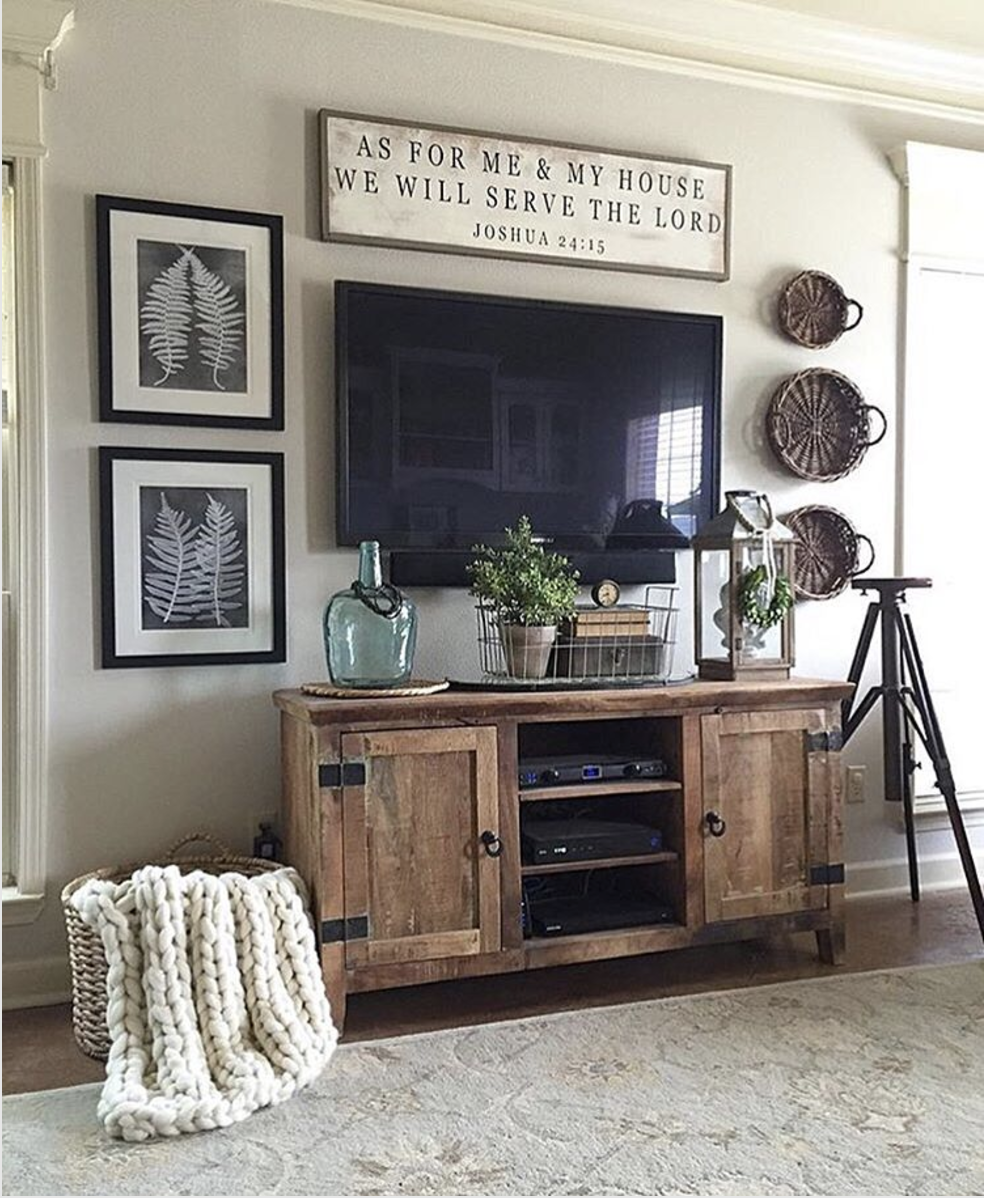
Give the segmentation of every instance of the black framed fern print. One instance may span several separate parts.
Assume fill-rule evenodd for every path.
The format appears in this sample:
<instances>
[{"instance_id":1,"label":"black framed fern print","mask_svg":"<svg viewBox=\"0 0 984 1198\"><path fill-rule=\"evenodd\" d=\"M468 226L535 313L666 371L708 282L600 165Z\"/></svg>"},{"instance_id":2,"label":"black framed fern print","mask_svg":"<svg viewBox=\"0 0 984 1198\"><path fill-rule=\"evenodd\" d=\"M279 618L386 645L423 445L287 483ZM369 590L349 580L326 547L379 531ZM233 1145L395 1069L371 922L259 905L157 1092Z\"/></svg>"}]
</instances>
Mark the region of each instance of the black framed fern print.
<instances>
[{"instance_id":1,"label":"black framed fern print","mask_svg":"<svg viewBox=\"0 0 984 1198\"><path fill-rule=\"evenodd\" d=\"M103 195L96 196L100 388L100 417L106 421L272 429L284 428L283 293L283 228L281 216Z\"/></svg>"},{"instance_id":2,"label":"black framed fern print","mask_svg":"<svg viewBox=\"0 0 984 1198\"><path fill-rule=\"evenodd\" d=\"M285 661L284 497L283 455L274 453L102 447L99 451L101 516L102 630L102 664L106 668Z\"/></svg>"}]
</instances>

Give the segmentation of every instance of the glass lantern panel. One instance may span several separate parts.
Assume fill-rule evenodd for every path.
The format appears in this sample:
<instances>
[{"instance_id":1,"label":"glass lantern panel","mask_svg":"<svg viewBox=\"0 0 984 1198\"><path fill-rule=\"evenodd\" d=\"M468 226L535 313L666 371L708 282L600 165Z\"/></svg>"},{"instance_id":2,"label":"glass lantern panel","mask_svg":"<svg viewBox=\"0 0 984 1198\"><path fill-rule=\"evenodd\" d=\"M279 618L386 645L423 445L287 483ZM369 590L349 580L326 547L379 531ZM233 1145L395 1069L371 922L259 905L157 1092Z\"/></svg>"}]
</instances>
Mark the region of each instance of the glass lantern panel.
<instances>
[{"instance_id":1,"label":"glass lantern panel","mask_svg":"<svg viewBox=\"0 0 984 1198\"><path fill-rule=\"evenodd\" d=\"M730 553L728 549L712 550L699 550L700 556L699 562L701 589L699 645L699 659L726 661L730 660Z\"/></svg>"},{"instance_id":2,"label":"glass lantern panel","mask_svg":"<svg viewBox=\"0 0 984 1198\"><path fill-rule=\"evenodd\" d=\"M756 662L779 662L784 660L784 639L783 634L785 619L766 629L753 625L743 625L742 639L739 655L739 661L746 664ZM740 575L767 563L762 542L757 540L742 547ZM775 546L774 561L777 573L785 573L785 554L783 549ZM759 596L759 602L765 607L770 600L767 584L763 584Z\"/></svg>"}]
</instances>

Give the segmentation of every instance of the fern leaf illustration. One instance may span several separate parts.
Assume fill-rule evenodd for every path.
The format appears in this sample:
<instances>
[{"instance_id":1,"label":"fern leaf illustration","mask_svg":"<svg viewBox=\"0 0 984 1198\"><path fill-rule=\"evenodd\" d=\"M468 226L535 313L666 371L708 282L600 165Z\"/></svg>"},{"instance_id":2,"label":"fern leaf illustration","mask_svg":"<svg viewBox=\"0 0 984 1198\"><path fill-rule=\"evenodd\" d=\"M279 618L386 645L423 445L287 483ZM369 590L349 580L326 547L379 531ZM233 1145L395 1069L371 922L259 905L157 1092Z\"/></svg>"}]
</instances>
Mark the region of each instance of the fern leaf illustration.
<instances>
[{"instance_id":1,"label":"fern leaf illustration","mask_svg":"<svg viewBox=\"0 0 984 1198\"><path fill-rule=\"evenodd\" d=\"M194 546L196 530L190 518L185 513L170 506L163 491L160 495L160 508L156 516L155 531L147 536L146 562L149 567L144 576L144 601L165 624L188 623L199 611L199 581L197 576Z\"/></svg>"},{"instance_id":2,"label":"fern leaf illustration","mask_svg":"<svg viewBox=\"0 0 984 1198\"><path fill-rule=\"evenodd\" d=\"M184 248L178 258L152 281L148 288L146 298L140 310L140 328L142 335L148 339L148 348L165 373L153 385L158 386L183 369L187 359L193 312L188 276L192 249Z\"/></svg>"},{"instance_id":3,"label":"fern leaf illustration","mask_svg":"<svg viewBox=\"0 0 984 1198\"><path fill-rule=\"evenodd\" d=\"M190 262L195 313L198 318L195 328L199 330L199 352L202 360L212 369L213 384L219 389L225 389L219 376L232 366L242 352L243 328L245 317L235 296L228 285L204 264L193 251Z\"/></svg>"},{"instance_id":4,"label":"fern leaf illustration","mask_svg":"<svg viewBox=\"0 0 984 1198\"><path fill-rule=\"evenodd\" d=\"M197 582L197 620L219 627L231 627L225 613L243 607L246 597L245 563L243 559L243 550L233 515L226 506L208 494L205 516L197 531L195 543L195 563Z\"/></svg>"}]
</instances>

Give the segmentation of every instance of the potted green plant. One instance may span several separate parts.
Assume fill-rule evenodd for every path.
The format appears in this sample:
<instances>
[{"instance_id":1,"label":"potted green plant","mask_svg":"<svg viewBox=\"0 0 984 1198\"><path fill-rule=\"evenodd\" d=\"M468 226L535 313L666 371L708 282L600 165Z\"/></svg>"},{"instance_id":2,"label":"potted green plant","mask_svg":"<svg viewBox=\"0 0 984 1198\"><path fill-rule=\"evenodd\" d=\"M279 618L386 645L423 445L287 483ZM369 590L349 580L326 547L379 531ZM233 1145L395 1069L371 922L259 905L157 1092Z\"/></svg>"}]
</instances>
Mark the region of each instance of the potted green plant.
<instances>
[{"instance_id":1,"label":"potted green plant","mask_svg":"<svg viewBox=\"0 0 984 1198\"><path fill-rule=\"evenodd\" d=\"M535 539L529 516L522 515L514 528L505 528L505 543L502 547L475 546L476 558L468 568L472 579L472 594L488 607L499 626L508 672L516 678L533 679L545 676L559 621L572 616L578 591L578 573L564 556L546 549Z\"/></svg>"}]
</instances>

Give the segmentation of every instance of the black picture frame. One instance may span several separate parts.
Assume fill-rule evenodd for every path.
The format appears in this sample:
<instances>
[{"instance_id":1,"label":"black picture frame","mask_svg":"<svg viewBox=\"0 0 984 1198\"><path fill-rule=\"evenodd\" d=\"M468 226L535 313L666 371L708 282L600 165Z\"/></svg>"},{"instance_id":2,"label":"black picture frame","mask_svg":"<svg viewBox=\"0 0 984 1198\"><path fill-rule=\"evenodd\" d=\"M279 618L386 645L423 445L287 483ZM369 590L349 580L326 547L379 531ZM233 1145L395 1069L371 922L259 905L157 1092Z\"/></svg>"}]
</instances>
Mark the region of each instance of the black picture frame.
<instances>
[{"instance_id":1,"label":"black picture frame","mask_svg":"<svg viewBox=\"0 0 984 1198\"><path fill-rule=\"evenodd\" d=\"M283 218L279 215L98 194L96 200L97 295L99 341L99 420L110 422L279 430L284 429L284 383Z\"/></svg>"},{"instance_id":2,"label":"black picture frame","mask_svg":"<svg viewBox=\"0 0 984 1198\"><path fill-rule=\"evenodd\" d=\"M284 458L282 453L196 450L103 446L98 450L101 565L101 663L104 668L128 668L285 662L286 658L286 611L284 503Z\"/></svg>"}]
</instances>

